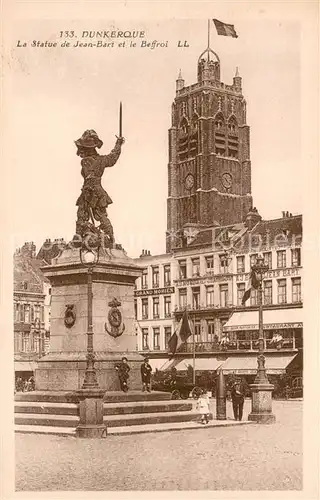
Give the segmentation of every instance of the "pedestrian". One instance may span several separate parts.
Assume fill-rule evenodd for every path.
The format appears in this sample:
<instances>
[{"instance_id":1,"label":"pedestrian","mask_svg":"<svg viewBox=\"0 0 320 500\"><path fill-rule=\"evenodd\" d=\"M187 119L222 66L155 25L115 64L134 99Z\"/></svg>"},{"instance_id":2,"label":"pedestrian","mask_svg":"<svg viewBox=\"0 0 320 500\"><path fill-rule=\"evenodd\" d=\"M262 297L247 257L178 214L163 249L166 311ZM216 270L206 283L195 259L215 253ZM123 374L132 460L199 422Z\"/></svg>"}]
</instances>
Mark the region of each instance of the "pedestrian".
<instances>
[{"instance_id":1,"label":"pedestrian","mask_svg":"<svg viewBox=\"0 0 320 500\"><path fill-rule=\"evenodd\" d=\"M128 383L130 368L128 364L128 361L126 357L122 357L121 363L120 363L115 367L118 373L119 380L120 384L120 387L123 392L127 392L128 390Z\"/></svg>"},{"instance_id":2,"label":"pedestrian","mask_svg":"<svg viewBox=\"0 0 320 500\"><path fill-rule=\"evenodd\" d=\"M151 384L151 378L152 368L150 364L149 363L149 359L145 358L143 363L141 365L141 375L143 387L143 392L147 391L151 393L151 387L150 382Z\"/></svg>"},{"instance_id":3,"label":"pedestrian","mask_svg":"<svg viewBox=\"0 0 320 500\"><path fill-rule=\"evenodd\" d=\"M209 423L210 409L209 397L207 391L203 390L199 397L197 401L197 409L198 411L201 415L201 424L207 424Z\"/></svg>"},{"instance_id":4,"label":"pedestrian","mask_svg":"<svg viewBox=\"0 0 320 500\"><path fill-rule=\"evenodd\" d=\"M231 393L232 402L235 421L236 420L242 421L243 411L243 407L245 398L243 386L237 380L233 386Z\"/></svg>"}]
</instances>

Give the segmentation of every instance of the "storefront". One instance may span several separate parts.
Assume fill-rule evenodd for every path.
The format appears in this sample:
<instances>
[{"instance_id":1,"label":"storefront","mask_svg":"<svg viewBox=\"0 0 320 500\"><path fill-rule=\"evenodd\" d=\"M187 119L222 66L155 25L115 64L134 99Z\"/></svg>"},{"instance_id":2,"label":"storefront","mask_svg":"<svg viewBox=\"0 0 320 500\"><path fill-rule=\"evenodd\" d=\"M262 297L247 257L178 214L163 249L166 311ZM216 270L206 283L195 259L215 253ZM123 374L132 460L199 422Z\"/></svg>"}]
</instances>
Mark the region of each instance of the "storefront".
<instances>
[{"instance_id":1,"label":"storefront","mask_svg":"<svg viewBox=\"0 0 320 500\"><path fill-rule=\"evenodd\" d=\"M265 342L265 350L276 349L283 349L295 351L303 347L302 338L302 330L303 326L302 317L303 308L288 308L286 309L269 309L263 311L263 326ZM258 332L259 328L258 319L258 310L253 311L238 311L234 313L226 323L223 328L224 333L230 343L235 344L237 349L242 350L258 350Z\"/></svg>"}]
</instances>

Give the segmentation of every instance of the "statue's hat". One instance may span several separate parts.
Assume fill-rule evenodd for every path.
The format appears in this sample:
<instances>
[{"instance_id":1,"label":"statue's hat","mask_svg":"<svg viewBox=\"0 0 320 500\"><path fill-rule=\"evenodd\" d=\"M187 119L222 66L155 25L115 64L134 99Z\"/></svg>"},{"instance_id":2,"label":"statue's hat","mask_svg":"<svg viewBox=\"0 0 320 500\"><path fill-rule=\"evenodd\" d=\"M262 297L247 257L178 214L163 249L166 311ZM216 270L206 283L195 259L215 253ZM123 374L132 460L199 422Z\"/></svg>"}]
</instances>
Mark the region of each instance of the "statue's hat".
<instances>
[{"instance_id":1,"label":"statue's hat","mask_svg":"<svg viewBox=\"0 0 320 500\"><path fill-rule=\"evenodd\" d=\"M94 130L86 130L81 137L81 138L75 141L76 146L86 148L100 148L104 144L103 143L99 138L97 134Z\"/></svg>"}]
</instances>

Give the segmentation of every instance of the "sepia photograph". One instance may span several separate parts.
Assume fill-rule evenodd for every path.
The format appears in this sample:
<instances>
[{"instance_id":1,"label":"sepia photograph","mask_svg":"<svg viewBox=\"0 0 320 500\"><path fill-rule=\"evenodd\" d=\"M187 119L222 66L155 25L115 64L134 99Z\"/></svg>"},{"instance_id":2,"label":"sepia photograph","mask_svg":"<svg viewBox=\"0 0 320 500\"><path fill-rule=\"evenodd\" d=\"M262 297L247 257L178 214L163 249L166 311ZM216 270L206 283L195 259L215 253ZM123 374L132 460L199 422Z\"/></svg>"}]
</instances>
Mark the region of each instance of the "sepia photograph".
<instances>
[{"instance_id":1,"label":"sepia photograph","mask_svg":"<svg viewBox=\"0 0 320 500\"><path fill-rule=\"evenodd\" d=\"M55 14L45 15L41 1L37 15L18 8L7 17L4 56L4 111L8 111L3 140L8 182L4 198L10 200L7 245L11 267L0 275L9 277L11 288L1 287L1 306L8 316L9 371L12 375L11 402L14 439L12 445L15 493L80 492L215 492L248 493L290 494L287 498L302 498L304 487L304 428L306 393L319 390L311 385L304 371L312 338L305 312L310 293L304 277L315 235L304 231L304 223L311 206L304 203L304 182L312 177L304 158L304 88L306 23L318 16L318 5L310 1L289 13L279 1L269 12L268 3L212 4L170 16L143 15L143 2L128 2L128 16L102 10L102 15L92 16ZM308 498L318 498L316 473Z\"/></svg>"}]
</instances>

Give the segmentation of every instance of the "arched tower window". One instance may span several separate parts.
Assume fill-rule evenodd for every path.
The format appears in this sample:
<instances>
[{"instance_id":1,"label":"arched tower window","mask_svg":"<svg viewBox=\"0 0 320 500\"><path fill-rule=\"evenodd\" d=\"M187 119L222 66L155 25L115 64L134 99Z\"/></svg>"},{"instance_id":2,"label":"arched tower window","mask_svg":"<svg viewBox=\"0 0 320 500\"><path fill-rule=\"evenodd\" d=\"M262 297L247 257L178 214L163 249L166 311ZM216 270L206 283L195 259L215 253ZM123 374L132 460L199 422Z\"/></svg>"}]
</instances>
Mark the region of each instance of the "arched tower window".
<instances>
[{"instance_id":1,"label":"arched tower window","mask_svg":"<svg viewBox=\"0 0 320 500\"><path fill-rule=\"evenodd\" d=\"M239 146L238 129L238 125L235 117L233 115L228 121L228 128L227 149L228 147L227 155L230 157L238 158Z\"/></svg>"},{"instance_id":2,"label":"arched tower window","mask_svg":"<svg viewBox=\"0 0 320 500\"><path fill-rule=\"evenodd\" d=\"M218 156L219 155L225 156L226 152L226 130L224 117L222 113L218 113L215 118L214 121L214 128L215 148L215 152Z\"/></svg>"},{"instance_id":3,"label":"arched tower window","mask_svg":"<svg viewBox=\"0 0 320 500\"><path fill-rule=\"evenodd\" d=\"M197 113L194 113L193 117L192 117L190 134L189 141L189 156L193 157L197 155L198 151L198 123L199 117Z\"/></svg>"},{"instance_id":4,"label":"arched tower window","mask_svg":"<svg viewBox=\"0 0 320 500\"><path fill-rule=\"evenodd\" d=\"M186 159L188 155L188 147L189 129L189 125L188 120L184 117L183 117L180 123L179 128L179 157L180 161L182 161Z\"/></svg>"}]
</instances>

